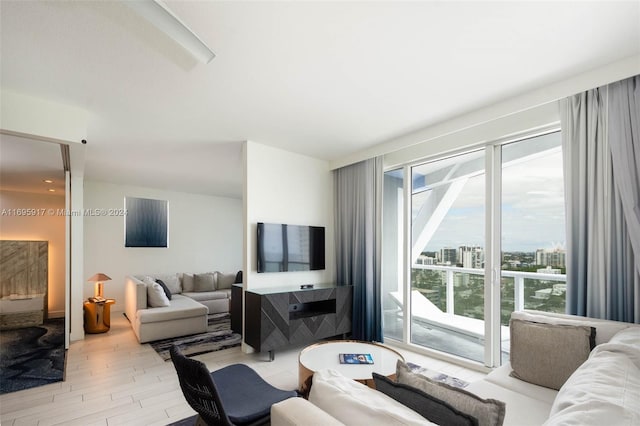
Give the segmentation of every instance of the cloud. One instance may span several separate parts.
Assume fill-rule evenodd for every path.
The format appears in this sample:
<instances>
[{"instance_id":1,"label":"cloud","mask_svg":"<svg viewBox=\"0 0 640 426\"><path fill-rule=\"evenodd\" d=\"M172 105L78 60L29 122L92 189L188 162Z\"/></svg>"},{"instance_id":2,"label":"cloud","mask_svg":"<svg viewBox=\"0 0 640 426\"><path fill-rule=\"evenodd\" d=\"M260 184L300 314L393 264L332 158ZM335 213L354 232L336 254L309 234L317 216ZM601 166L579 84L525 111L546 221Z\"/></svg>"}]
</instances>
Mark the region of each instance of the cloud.
<instances>
[{"instance_id":1,"label":"cloud","mask_svg":"<svg viewBox=\"0 0 640 426\"><path fill-rule=\"evenodd\" d=\"M502 169L502 247L504 251L534 251L539 248L549 248L565 241L565 219L563 169L562 154L559 149L549 154L532 156L526 161L520 161ZM481 174L470 178L467 182L425 249L431 251L446 247L457 247L461 245L485 245L484 224L485 208L485 175Z\"/></svg>"}]
</instances>

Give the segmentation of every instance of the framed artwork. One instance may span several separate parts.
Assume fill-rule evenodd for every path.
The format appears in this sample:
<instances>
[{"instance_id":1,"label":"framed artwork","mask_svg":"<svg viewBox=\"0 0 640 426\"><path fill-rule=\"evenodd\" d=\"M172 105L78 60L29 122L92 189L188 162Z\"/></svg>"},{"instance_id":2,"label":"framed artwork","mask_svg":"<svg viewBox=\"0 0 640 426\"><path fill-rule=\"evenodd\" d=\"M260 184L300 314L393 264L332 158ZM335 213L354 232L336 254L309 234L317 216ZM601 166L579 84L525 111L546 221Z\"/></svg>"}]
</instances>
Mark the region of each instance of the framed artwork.
<instances>
[{"instance_id":1,"label":"framed artwork","mask_svg":"<svg viewBox=\"0 0 640 426\"><path fill-rule=\"evenodd\" d=\"M125 216L125 247L157 247L164 248L168 247L168 201L131 197L125 197L125 209L127 213Z\"/></svg>"}]
</instances>

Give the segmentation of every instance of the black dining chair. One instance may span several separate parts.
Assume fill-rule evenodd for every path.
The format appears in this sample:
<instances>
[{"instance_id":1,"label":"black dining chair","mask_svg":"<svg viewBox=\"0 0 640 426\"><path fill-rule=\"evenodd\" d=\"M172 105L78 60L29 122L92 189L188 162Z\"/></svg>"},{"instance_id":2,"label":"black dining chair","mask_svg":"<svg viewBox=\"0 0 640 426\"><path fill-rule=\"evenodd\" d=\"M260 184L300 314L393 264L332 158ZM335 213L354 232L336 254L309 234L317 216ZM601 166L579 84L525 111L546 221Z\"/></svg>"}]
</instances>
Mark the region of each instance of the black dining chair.
<instances>
[{"instance_id":1,"label":"black dining chair","mask_svg":"<svg viewBox=\"0 0 640 426\"><path fill-rule=\"evenodd\" d=\"M203 362L185 357L180 351L176 345L170 349L170 354L178 376L181 389L186 400L199 416L195 424L218 425L258 425L268 423L270 419L270 411L271 405L291 397L297 397L297 391L285 391L274 387L262 379L256 371L244 364L233 364L210 373Z\"/></svg>"}]
</instances>

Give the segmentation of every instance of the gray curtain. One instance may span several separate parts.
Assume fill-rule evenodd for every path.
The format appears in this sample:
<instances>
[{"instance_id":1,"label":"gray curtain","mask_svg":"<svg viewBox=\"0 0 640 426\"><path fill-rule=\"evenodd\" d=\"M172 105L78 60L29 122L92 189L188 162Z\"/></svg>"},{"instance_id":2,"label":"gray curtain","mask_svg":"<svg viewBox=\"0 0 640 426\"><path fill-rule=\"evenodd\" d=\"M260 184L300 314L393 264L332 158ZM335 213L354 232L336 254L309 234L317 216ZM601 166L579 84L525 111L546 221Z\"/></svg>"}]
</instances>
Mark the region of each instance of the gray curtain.
<instances>
[{"instance_id":1,"label":"gray curtain","mask_svg":"<svg viewBox=\"0 0 640 426\"><path fill-rule=\"evenodd\" d=\"M563 139L567 228L567 312L572 314L630 322L640 322L640 165L640 146L638 96L640 77L632 78L570 97L560 102Z\"/></svg>"},{"instance_id":2,"label":"gray curtain","mask_svg":"<svg viewBox=\"0 0 640 426\"><path fill-rule=\"evenodd\" d=\"M380 261L381 246L380 242L382 173L382 158L378 157L338 169L334 172L336 260L336 278L339 285L353 285L353 305L352 338L367 341L382 341L381 302L381 276Z\"/></svg>"}]
</instances>

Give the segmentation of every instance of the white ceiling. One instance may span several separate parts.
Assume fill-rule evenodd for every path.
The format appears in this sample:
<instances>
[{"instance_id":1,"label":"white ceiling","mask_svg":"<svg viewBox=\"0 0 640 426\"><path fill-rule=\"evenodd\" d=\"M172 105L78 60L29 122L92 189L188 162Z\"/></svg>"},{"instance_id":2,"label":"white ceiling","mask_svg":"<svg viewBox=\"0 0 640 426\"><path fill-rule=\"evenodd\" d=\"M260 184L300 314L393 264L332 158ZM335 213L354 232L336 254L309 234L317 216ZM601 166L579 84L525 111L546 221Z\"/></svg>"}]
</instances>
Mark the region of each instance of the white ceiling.
<instances>
[{"instance_id":1,"label":"white ceiling","mask_svg":"<svg viewBox=\"0 0 640 426\"><path fill-rule=\"evenodd\" d=\"M194 192L239 197L242 191L241 141L249 140L327 160L336 159L437 122L640 53L640 2L583 2L579 1L533 2L396 2L310 2L166 1L167 5L218 54L208 66L195 61L187 52L120 2L4 1L0 2L2 51L1 85L7 89L86 109L92 116L87 135L86 178Z\"/></svg>"}]
</instances>

